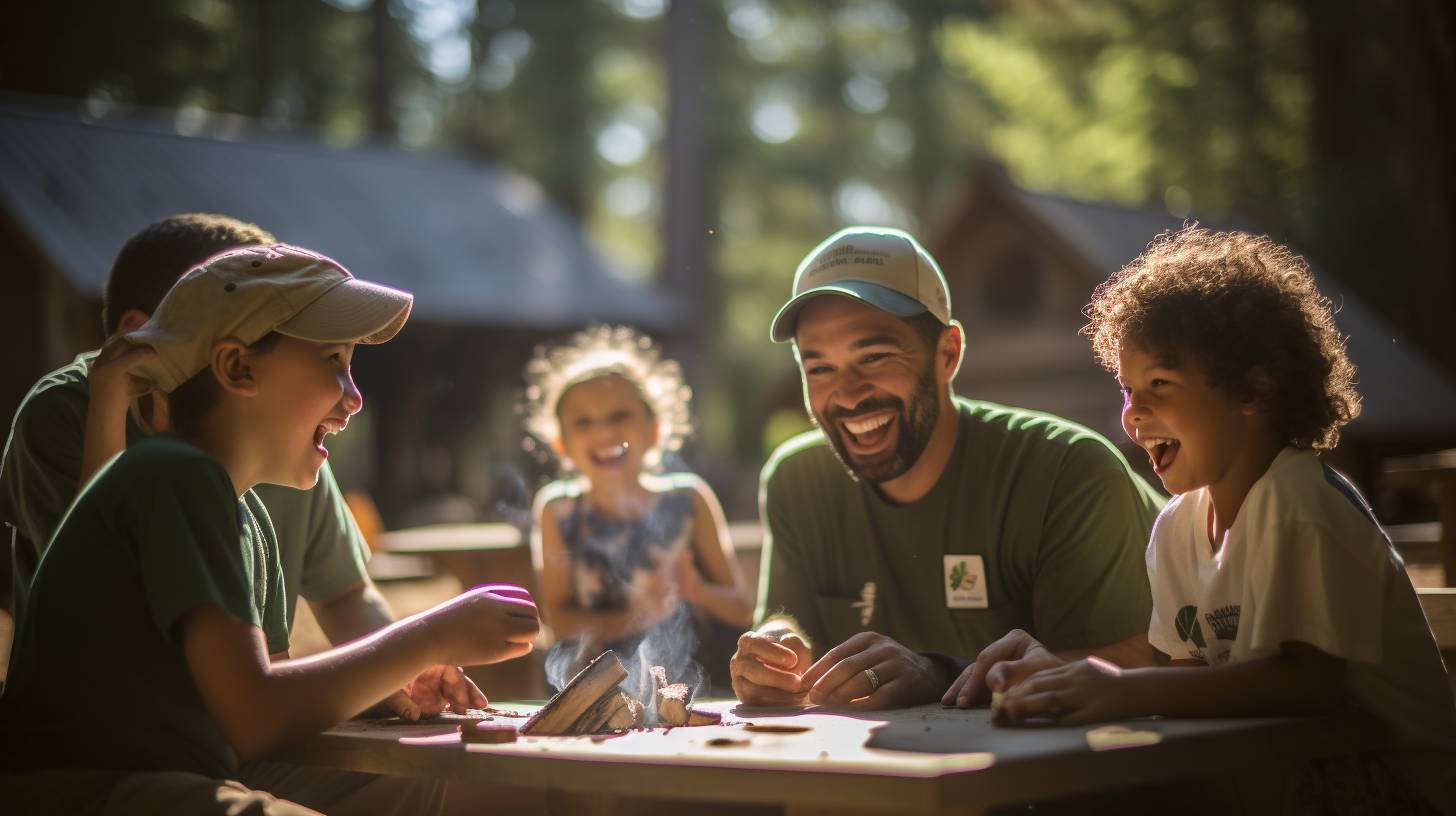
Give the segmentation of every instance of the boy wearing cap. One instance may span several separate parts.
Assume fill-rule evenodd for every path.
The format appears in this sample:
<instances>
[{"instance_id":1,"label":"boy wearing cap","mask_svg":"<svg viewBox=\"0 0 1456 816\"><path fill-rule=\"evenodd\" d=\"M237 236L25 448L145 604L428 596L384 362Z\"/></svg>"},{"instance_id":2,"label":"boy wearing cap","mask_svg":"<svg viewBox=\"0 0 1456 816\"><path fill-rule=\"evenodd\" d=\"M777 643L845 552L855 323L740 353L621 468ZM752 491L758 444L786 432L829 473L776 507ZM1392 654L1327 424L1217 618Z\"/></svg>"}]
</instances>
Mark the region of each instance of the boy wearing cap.
<instances>
[{"instance_id":1,"label":"boy wearing cap","mask_svg":"<svg viewBox=\"0 0 1456 816\"><path fill-rule=\"evenodd\" d=\"M268 515L250 488L261 481L310 488L327 456L323 436L342 430L363 402L348 370L356 342L383 343L403 326L413 298L406 293L359 281L328 258L284 245L235 249L191 271L168 293L148 323L127 337L155 351L134 369L148 384L168 393L174 434L140 440L100 470L72 505L38 568L0 707L0 798L30 812L243 812L310 812L234 782L239 764L344 719L381 698L430 664L492 662L528 653L538 627L535 607L523 589L481 587L349 645L304 660L269 662L285 644L281 566ZM435 802L376 799L364 804L370 812L416 812L438 808ZM81 704L95 698L92 677L96 666L106 666L106 699L126 701L97 710Z\"/></svg>"},{"instance_id":2,"label":"boy wearing cap","mask_svg":"<svg viewBox=\"0 0 1456 816\"><path fill-rule=\"evenodd\" d=\"M186 271L220 252L241 246L277 243L272 235L259 227L223 215L192 213L168 217L145 227L128 240L115 259L103 292L103 325L109 340L100 352L87 352L38 381L17 410L0 465L0 521L16 528L16 607L21 612L35 565L79 489L100 466L126 446L167 427L167 402L154 393L135 398L127 371L153 352L127 342L122 336L144 324L168 290ZM332 643L343 643L387 626L394 618L366 572L367 549L328 465L324 463L316 486L306 491L263 483L255 491L266 507L279 541L284 580L282 609L291 628L299 595L308 600L316 619ZM437 713L447 701L459 708L483 705L486 699L456 667L437 667L385 700L396 713L410 718ZM250 767L249 781L266 772L266 781L276 784L280 767Z\"/></svg>"},{"instance_id":3,"label":"boy wearing cap","mask_svg":"<svg viewBox=\"0 0 1456 816\"><path fill-rule=\"evenodd\" d=\"M951 384L965 351L961 325L952 319L946 282L933 258L907 233L887 228L853 227L832 235L807 256L796 272L792 298L774 319L772 340L792 344L801 371L807 408L818 429L788 441L775 452L763 471L760 492L765 540L756 630L743 635L730 667L739 700L755 704L850 703L879 708L936 701L955 703L976 668L958 655L996 657L997 672L1029 672L1047 661L1017 650L1030 632L1060 654L1096 654L1127 662L1143 655L1150 600L1142 553L1161 500L1102 436L1057 417L955 397Z\"/></svg>"}]
</instances>

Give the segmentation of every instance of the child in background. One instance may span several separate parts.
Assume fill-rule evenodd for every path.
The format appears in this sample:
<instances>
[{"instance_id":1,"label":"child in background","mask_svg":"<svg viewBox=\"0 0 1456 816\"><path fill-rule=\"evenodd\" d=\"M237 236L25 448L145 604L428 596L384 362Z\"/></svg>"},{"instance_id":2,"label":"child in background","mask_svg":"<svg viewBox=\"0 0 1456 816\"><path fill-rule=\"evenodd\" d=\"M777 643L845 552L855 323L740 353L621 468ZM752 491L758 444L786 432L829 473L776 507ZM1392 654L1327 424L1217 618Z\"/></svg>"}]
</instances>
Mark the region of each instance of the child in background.
<instances>
[{"instance_id":1,"label":"child in background","mask_svg":"<svg viewBox=\"0 0 1456 816\"><path fill-rule=\"evenodd\" d=\"M356 343L383 343L402 328L413 302L410 294L357 280L329 258L281 244L238 249L216 256L178 280L145 324L125 337L153 351L132 372L166 395L173 433L140 439L100 468L71 505L38 566L0 706L0 801L23 813L302 813L304 809L237 782L239 766L357 714L433 664L484 664L527 654L539 629L535 606L520 587L482 587L334 650L300 660L269 660L287 645L279 546L264 506L250 488L263 481L305 490L315 485L328 454L324 439L341 431L363 403L350 371ZM314 790L309 805L330 813L409 814L439 811L441 789L405 785L394 791ZM107 700L124 702L96 713L98 675Z\"/></svg>"},{"instance_id":2,"label":"child in background","mask_svg":"<svg viewBox=\"0 0 1456 816\"><path fill-rule=\"evenodd\" d=\"M1318 292L1305 261L1267 238L1188 227L1156 239L1142 255L1098 288L1088 309L1088 333L1099 361L1116 374L1124 396L1123 429L1148 455L1164 486L1175 496L1156 521L1146 559L1155 603L1148 638L1161 667L1123 670L1095 658L1041 671L1007 691L995 714L1002 723L1042 716L1069 724L1149 715L1190 716L1294 715L1329 711L1349 701L1382 719L1392 734L1390 745L1373 759L1318 763L1297 779L1289 799L1314 812L1429 812L1431 806L1456 811L1456 709L1436 645L1401 561L1364 500L1347 479L1321 462L1317 452L1334 448L1341 427L1360 411L1354 375L1328 301Z\"/></svg>"},{"instance_id":3,"label":"child in background","mask_svg":"<svg viewBox=\"0 0 1456 816\"><path fill-rule=\"evenodd\" d=\"M649 339L627 328L600 326L579 333L569 343L548 351L540 348L525 370L528 447L545 442L572 476L545 486L534 500L532 551L543 615L569 654L560 668L548 660L548 680L558 686L586 662L610 647L627 663L641 649L640 661L664 663L671 681L693 684L697 678L672 675L691 669L690 657L707 670L712 687L728 689L727 665L738 636L749 624L753 607L736 562L720 504L707 484L691 473L659 473L663 452L677 450L688 431L689 395L676 362L662 360Z\"/></svg>"}]
</instances>

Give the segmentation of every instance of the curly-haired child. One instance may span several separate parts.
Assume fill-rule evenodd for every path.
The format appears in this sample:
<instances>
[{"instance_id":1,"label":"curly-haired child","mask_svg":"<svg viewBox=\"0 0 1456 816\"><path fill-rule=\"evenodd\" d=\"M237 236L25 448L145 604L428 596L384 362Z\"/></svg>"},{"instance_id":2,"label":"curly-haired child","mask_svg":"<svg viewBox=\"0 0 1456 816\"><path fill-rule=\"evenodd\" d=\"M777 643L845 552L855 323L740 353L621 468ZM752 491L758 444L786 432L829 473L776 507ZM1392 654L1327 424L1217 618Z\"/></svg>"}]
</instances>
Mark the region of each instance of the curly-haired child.
<instances>
[{"instance_id":1,"label":"curly-haired child","mask_svg":"<svg viewBox=\"0 0 1456 816\"><path fill-rule=\"evenodd\" d=\"M624 327L597 326L577 334L566 345L538 351L525 370L528 444L544 445L559 455L569 477L544 486L534 500L532 550L544 617L565 646L547 661L552 683L569 677L572 669L610 647L626 662L665 664L674 681L697 682L690 657L695 659L715 688L727 689L726 667L737 635L751 623L752 603L739 570L719 502L707 484L694 474L661 472L663 453L678 449L689 429L689 393L676 362L664 360L648 338Z\"/></svg>"},{"instance_id":2,"label":"curly-haired child","mask_svg":"<svg viewBox=\"0 0 1456 816\"><path fill-rule=\"evenodd\" d=\"M1123 670L1094 658L1045 670L1012 687L995 707L1000 722L1042 717L1072 723L1150 715L1233 716L1311 714L1354 703L1383 721L1392 736L1387 749L1365 759L1313 764L1284 792L1315 812L1415 812L1456 809L1456 708L1437 648L1402 563L1363 498L1345 477L1321 462L1317 452L1334 447L1341 427L1360 412L1354 371L1328 301L1319 292L1304 260L1267 237L1189 227L1157 237L1143 254L1095 290L1085 328L1100 363L1116 375L1123 394L1122 423L1127 436L1145 450L1172 499L1156 522L1146 559L1155 604L1148 637L1159 667Z\"/></svg>"}]
</instances>

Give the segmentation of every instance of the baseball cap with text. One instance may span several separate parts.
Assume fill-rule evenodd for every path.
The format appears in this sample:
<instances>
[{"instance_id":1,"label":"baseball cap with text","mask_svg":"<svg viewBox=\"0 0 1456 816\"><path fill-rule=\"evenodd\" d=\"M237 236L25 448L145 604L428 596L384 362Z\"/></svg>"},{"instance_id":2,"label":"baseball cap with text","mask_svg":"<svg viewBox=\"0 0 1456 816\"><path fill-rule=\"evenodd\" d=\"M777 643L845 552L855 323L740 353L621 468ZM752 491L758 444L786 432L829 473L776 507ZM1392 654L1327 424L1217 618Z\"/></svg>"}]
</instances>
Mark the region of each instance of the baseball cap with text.
<instances>
[{"instance_id":1,"label":"baseball cap with text","mask_svg":"<svg viewBox=\"0 0 1456 816\"><path fill-rule=\"evenodd\" d=\"M854 226L836 232L810 252L800 264L795 275L791 299L780 309L771 326L771 338L776 344L793 340L799 313L809 300L825 294L834 294L853 298L900 317L911 317L928 311L943 324L950 325L950 299L945 279L935 260L912 236L901 230L886 227Z\"/></svg>"},{"instance_id":2,"label":"baseball cap with text","mask_svg":"<svg viewBox=\"0 0 1456 816\"><path fill-rule=\"evenodd\" d=\"M157 353L132 369L132 376L164 392L170 392L209 365L211 351L216 341L230 337L249 346L274 331L299 339L322 343L382 343L393 337L405 323L412 306L413 294L357 279L335 260L296 246L276 244L243 247L222 252L192 269L171 288L145 324L124 336L128 341L153 348Z\"/></svg>"}]
</instances>

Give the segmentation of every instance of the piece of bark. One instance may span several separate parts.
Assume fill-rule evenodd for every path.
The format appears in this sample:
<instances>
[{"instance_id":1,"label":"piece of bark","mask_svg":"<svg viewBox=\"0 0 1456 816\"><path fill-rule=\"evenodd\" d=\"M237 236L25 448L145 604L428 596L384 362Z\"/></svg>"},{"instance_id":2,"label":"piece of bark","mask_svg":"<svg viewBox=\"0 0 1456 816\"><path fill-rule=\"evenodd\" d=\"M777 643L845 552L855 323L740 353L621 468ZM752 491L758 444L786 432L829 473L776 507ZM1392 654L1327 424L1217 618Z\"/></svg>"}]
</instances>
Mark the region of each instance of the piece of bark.
<instances>
[{"instance_id":1,"label":"piece of bark","mask_svg":"<svg viewBox=\"0 0 1456 816\"><path fill-rule=\"evenodd\" d=\"M496 744L516 742L517 737L517 731L514 725L497 721L471 720L460 725L459 729L463 743L492 743Z\"/></svg>"},{"instance_id":2,"label":"piece of bark","mask_svg":"<svg viewBox=\"0 0 1456 816\"><path fill-rule=\"evenodd\" d=\"M716 725L721 724L722 716L720 713L693 707L688 709L688 719L686 725L691 726L697 726Z\"/></svg>"},{"instance_id":3,"label":"piece of bark","mask_svg":"<svg viewBox=\"0 0 1456 816\"><path fill-rule=\"evenodd\" d=\"M643 707L641 703L624 692L619 692L623 704L615 709L612 715L606 722L603 728L597 730L620 731L641 727L643 720Z\"/></svg>"},{"instance_id":4,"label":"piece of bark","mask_svg":"<svg viewBox=\"0 0 1456 816\"><path fill-rule=\"evenodd\" d=\"M592 734L634 727L640 715L633 712L634 706L639 713L641 705L620 689L615 689L602 697L577 720L568 733L575 734Z\"/></svg>"},{"instance_id":5,"label":"piece of bark","mask_svg":"<svg viewBox=\"0 0 1456 816\"><path fill-rule=\"evenodd\" d=\"M612 651L608 650L598 657L568 682L566 686L518 728L520 734L553 735L592 733L573 729L584 715L617 688L627 674L620 661Z\"/></svg>"}]
</instances>

